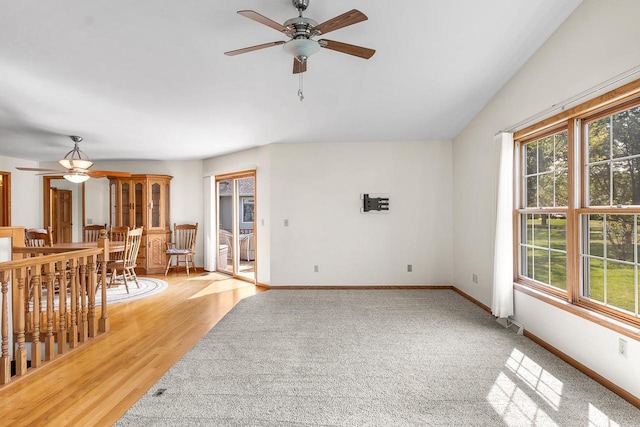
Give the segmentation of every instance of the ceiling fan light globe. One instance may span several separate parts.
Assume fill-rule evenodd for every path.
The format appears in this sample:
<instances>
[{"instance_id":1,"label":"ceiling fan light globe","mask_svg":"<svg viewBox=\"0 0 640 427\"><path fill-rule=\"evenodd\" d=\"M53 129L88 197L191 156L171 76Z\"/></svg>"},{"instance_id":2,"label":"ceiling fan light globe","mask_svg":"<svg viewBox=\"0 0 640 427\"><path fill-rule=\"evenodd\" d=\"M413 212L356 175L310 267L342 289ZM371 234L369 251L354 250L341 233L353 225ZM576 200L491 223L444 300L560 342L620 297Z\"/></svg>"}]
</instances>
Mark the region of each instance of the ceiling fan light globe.
<instances>
[{"instance_id":1,"label":"ceiling fan light globe","mask_svg":"<svg viewBox=\"0 0 640 427\"><path fill-rule=\"evenodd\" d=\"M90 160L80 159L68 159L66 158L59 161L60 165L67 169L88 169L94 164Z\"/></svg>"},{"instance_id":2,"label":"ceiling fan light globe","mask_svg":"<svg viewBox=\"0 0 640 427\"><path fill-rule=\"evenodd\" d=\"M65 174L63 177L69 181L75 183L81 183L86 181L90 178L89 175L87 175L83 173L68 173L70 174Z\"/></svg>"},{"instance_id":3,"label":"ceiling fan light globe","mask_svg":"<svg viewBox=\"0 0 640 427\"><path fill-rule=\"evenodd\" d=\"M318 42L314 40L308 39L292 39L284 44L283 47L286 52L296 58L303 57L307 58L320 50L320 46Z\"/></svg>"}]
</instances>

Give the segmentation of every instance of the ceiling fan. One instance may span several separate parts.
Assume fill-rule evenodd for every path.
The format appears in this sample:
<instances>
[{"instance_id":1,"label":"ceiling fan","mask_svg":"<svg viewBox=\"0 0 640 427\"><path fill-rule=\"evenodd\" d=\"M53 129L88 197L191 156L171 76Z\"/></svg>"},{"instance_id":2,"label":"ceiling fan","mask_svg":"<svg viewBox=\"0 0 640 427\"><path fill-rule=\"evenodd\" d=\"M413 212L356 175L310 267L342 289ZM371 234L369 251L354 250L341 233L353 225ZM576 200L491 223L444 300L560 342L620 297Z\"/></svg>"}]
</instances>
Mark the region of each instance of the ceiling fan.
<instances>
[{"instance_id":1,"label":"ceiling fan","mask_svg":"<svg viewBox=\"0 0 640 427\"><path fill-rule=\"evenodd\" d=\"M66 169L64 170L48 169L21 167L17 167L17 170L43 172L39 175L58 175L63 174L64 178L75 183L80 183L85 181L92 177L96 178L107 177L128 177L132 175L127 172L96 170L88 170L93 166L93 162L80 150L78 145L84 138L74 135L69 136L74 143L74 148L66 154L64 158L59 161L60 165Z\"/></svg>"},{"instance_id":2,"label":"ceiling fan","mask_svg":"<svg viewBox=\"0 0 640 427\"><path fill-rule=\"evenodd\" d=\"M293 5L298 11L298 17L287 20L282 25L252 10L243 10L236 12L239 14L276 30L288 36L291 40L285 41L276 41L226 52L225 55L232 56L283 44L284 50L293 56L293 74L303 74L307 69L308 57L324 48L366 59L372 58L376 50L325 39L314 40L313 37L326 34L332 31L367 20L367 16L358 10L354 9L320 24L313 20L302 16L302 12L306 10L309 4L309 0L292 0Z\"/></svg>"}]
</instances>

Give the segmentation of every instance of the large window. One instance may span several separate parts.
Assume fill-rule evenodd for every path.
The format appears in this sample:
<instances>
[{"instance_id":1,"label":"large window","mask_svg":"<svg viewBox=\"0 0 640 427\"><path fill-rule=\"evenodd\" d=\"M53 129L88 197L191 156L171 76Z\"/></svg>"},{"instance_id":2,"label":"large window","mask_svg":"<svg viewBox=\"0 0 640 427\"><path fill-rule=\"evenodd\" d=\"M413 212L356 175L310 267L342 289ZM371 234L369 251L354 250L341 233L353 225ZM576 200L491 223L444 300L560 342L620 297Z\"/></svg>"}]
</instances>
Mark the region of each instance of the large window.
<instances>
[{"instance_id":1,"label":"large window","mask_svg":"<svg viewBox=\"0 0 640 427\"><path fill-rule=\"evenodd\" d=\"M524 286L596 312L640 327L640 100L637 96L640 86L639 81L629 85L633 90L625 96L619 96L616 104L607 95L571 110L515 135L518 156L517 233L517 282Z\"/></svg>"},{"instance_id":2,"label":"large window","mask_svg":"<svg viewBox=\"0 0 640 427\"><path fill-rule=\"evenodd\" d=\"M522 173L521 186L522 208L520 212L520 273L522 277L533 280L537 284L565 290L567 278L566 269L567 245L568 171L568 132L564 129L522 143L521 156Z\"/></svg>"}]
</instances>

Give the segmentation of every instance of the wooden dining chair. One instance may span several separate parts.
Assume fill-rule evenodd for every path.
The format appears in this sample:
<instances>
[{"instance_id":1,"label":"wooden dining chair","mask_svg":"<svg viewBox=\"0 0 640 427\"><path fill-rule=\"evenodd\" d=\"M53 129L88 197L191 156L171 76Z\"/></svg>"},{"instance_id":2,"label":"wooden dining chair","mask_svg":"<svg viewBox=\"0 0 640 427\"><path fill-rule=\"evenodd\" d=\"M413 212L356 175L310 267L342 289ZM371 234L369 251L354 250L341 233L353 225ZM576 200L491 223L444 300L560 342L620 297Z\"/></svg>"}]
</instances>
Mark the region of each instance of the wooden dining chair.
<instances>
[{"instance_id":1,"label":"wooden dining chair","mask_svg":"<svg viewBox=\"0 0 640 427\"><path fill-rule=\"evenodd\" d=\"M138 254L142 239L143 227L139 227L130 231L125 242L123 274L126 291L129 293L128 281L133 279L137 287L140 288L135 270Z\"/></svg>"},{"instance_id":2,"label":"wooden dining chair","mask_svg":"<svg viewBox=\"0 0 640 427\"><path fill-rule=\"evenodd\" d=\"M138 288L140 287L136 276L135 269L137 262L137 258L142 238L143 228L141 227L129 230L128 227L124 227L128 230L124 239L124 249L122 253L122 257L117 259L110 259L107 263L107 269L110 273L109 287L114 284L118 276L118 271L120 271L127 293L129 293L129 281L133 280Z\"/></svg>"},{"instance_id":3,"label":"wooden dining chair","mask_svg":"<svg viewBox=\"0 0 640 427\"><path fill-rule=\"evenodd\" d=\"M25 229L25 247L51 247L53 244L51 232L51 228L47 229L37 228Z\"/></svg>"},{"instance_id":4,"label":"wooden dining chair","mask_svg":"<svg viewBox=\"0 0 640 427\"><path fill-rule=\"evenodd\" d=\"M198 270L193 262L193 257L195 254L195 249L198 226L198 223L192 224L174 224L174 230L172 243L168 243L166 254L166 263L165 276L167 275L170 268L172 259L175 258L175 265L177 271L178 267L182 262L185 266L187 276L189 276L189 271L190 265L194 271ZM181 256L183 260L181 261Z\"/></svg>"},{"instance_id":5,"label":"wooden dining chair","mask_svg":"<svg viewBox=\"0 0 640 427\"><path fill-rule=\"evenodd\" d=\"M127 226L112 226L109 232L109 239L110 241L114 241L125 242L130 228Z\"/></svg>"},{"instance_id":6,"label":"wooden dining chair","mask_svg":"<svg viewBox=\"0 0 640 427\"><path fill-rule=\"evenodd\" d=\"M47 229L39 228L31 228L25 230L25 247L38 248L53 247L52 228L48 227ZM56 264L55 271L55 279L54 288L57 293L60 287L69 276L70 271L69 268L60 268L58 264ZM27 279L28 287L27 293L29 301L33 296L33 289L31 285L31 279ZM35 257L43 254L35 252L30 256ZM43 282L41 287L46 288L46 286ZM43 269L41 274L45 274Z\"/></svg>"},{"instance_id":7,"label":"wooden dining chair","mask_svg":"<svg viewBox=\"0 0 640 427\"><path fill-rule=\"evenodd\" d=\"M98 241L100 234L100 230L106 230L106 224L102 225L98 224L96 225L89 225L83 226L83 242L91 242Z\"/></svg>"},{"instance_id":8,"label":"wooden dining chair","mask_svg":"<svg viewBox=\"0 0 640 427\"><path fill-rule=\"evenodd\" d=\"M122 271L124 264L124 258L125 250L114 252L109 254L109 260L106 265L107 272L106 273L110 278L110 282L113 282L118 270ZM110 242L118 242L126 246L126 242L130 229L128 226L114 226L110 229L108 237ZM101 270L103 266L101 265L98 272L98 277L99 279L96 288L97 291L101 283Z\"/></svg>"}]
</instances>

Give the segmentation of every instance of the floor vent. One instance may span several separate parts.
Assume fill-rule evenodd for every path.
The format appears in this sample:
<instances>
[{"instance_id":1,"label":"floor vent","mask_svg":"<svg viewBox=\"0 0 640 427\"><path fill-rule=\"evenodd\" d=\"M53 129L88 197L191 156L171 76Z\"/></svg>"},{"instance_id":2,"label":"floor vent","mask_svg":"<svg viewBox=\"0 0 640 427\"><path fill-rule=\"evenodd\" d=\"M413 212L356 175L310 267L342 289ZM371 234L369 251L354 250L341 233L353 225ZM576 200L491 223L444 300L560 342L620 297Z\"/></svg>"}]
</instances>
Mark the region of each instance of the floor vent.
<instances>
[{"instance_id":1,"label":"floor vent","mask_svg":"<svg viewBox=\"0 0 640 427\"><path fill-rule=\"evenodd\" d=\"M497 318L496 321L501 325L507 329L509 329L514 332L518 335L523 335L524 327L523 325L511 319L507 318Z\"/></svg>"}]
</instances>

